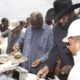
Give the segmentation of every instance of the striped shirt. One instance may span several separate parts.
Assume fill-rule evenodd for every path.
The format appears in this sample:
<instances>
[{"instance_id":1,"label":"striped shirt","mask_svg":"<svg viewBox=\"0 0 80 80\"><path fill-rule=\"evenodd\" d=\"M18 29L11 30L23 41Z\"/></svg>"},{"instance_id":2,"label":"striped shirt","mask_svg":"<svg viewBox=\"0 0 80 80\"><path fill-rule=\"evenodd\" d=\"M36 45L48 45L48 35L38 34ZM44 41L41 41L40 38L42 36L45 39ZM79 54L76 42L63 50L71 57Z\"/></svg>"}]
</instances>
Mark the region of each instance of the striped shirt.
<instances>
[{"instance_id":1,"label":"striped shirt","mask_svg":"<svg viewBox=\"0 0 80 80\"><path fill-rule=\"evenodd\" d=\"M45 61L47 60L49 52L52 47L53 43L53 30L54 29L50 28L51 27L46 24L43 24L43 27L40 29L36 29L38 30L33 29L32 26L30 26L26 29L25 34L21 36L17 42L17 44L21 45L22 43L23 45L23 55L27 57L28 57L28 61L21 65L28 70L28 71L33 73L36 74L42 67L46 65ZM36 59L40 59L42 63L41 65L36 68L32 68L31 65Z\"/></svg>"}]
</instances>

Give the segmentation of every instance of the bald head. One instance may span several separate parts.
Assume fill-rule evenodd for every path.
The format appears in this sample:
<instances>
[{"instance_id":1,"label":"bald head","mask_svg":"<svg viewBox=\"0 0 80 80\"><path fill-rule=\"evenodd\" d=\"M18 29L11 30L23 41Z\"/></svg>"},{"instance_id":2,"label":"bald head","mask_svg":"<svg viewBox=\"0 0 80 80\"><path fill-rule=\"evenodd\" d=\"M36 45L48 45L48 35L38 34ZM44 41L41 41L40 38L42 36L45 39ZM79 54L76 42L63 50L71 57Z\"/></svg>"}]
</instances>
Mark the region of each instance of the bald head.
<instances>
[{"instance_id":1,"label":"bald head","mask_svg":"<svg viewBox=\"0 0 80 80\"><path fill-rule=\"evenodd\" d=\"M31 22L31 26L32 24L33 28L38 29L42 27L43 23L43 17L41 13L39 12L33 12L30 16Z\"/></svg>"}]
</instances>

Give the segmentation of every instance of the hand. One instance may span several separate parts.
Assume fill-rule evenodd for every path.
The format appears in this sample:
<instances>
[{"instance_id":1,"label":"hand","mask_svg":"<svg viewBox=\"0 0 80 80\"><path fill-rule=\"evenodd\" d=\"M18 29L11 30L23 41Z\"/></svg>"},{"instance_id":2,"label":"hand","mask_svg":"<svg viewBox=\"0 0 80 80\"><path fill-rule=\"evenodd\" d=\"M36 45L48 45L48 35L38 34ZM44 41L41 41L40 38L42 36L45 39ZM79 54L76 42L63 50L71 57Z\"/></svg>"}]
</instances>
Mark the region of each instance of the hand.
<instances>
[{"instance_id":1,"label":"hand","mask_svg":"<svg viewBox=\"0 0 80 80\"><path fill-rule=\"evenodd\" d=\"M72 67L71 65L66 65L61 69L61 73L64 74L68 74Z\"/></svg>"},{"instance_id":2,"label":"hand","mask_svg":"<svg viewBox=\"0 0 80 80\"><path fill-rule=\"evenodd\" d=\"M58 77L61 72L60 66L57 65L55 69L55 73Z\"/></svg>"},{"instance_id":3,"label":"hand","mask_svg":"<svg viewBox=\"0 0 80 80\"><path fill-rule=\"evenodd\" d=\"M48 66L46 66L40 70L39 71L37 75L38 78L46 78L46 77L49 72L49 70Z\"/></svg>"},{"instance_id":4,"label":"hand","mask_svg":"<svg viewBox=\"0 0 80 80\"><path fill-rule=\"evenodd\" d=\"M13 48L14 53L15 52L20 51L20 49L18 45L14 45Z\"/></svg>"},{"instance_id":5,"label":"hand","mask_svg":"<svg viewBox=\"0 0 80 80\"><path fill-rule=\"evenodd\" d=\"M41 63L40 59L38 59L34 61L31 66L35 68L36 67L40 65Z\"/></svg>"}]
</instances>

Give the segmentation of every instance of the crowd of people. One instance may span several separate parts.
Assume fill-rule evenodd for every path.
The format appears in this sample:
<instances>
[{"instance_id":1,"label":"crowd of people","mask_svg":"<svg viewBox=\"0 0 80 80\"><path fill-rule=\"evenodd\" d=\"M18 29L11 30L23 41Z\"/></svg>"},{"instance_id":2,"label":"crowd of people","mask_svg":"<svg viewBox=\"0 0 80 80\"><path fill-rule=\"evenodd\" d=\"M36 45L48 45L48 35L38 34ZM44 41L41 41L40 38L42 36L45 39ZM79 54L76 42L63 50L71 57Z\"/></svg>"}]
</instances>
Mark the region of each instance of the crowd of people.
<instances>
[{"instance_id":1,"label":"crowd of people","mask_svg":"<svg viewBox=\"0 0 80 80\"><path fill-rule=\"evenodd\" d=\"M21 51L22 55L28 58L28 61L21 64L20 66L28 70L29 74L30 73L38 75L36 76L40 78L50 79L48 78L54 79L54 75L55 75L61 80L79 80L80 78L80 71L79 67L80 65L79 61L80 51L80 20L77 14L75 14L74 10L80 7L80 3L75 4L73 5L71 0L55 0L53 4L54 7L48 10L45 17L45 21L43 18L43 17L42 13L38 12L32 12L28 18L27 17L26 22L24 21L13 20L10 24L8 18L2 18L0 26L0 38L6 38L7 36L8 40L7 42L8 44L6 51L6 54L10 54L13 52ZM1 48L0 50L0 51L2 55ZM0 39L0 41L3 40L1 39ZM1 42L0 43L1 45Z\"/></svg>"}]
</instances>

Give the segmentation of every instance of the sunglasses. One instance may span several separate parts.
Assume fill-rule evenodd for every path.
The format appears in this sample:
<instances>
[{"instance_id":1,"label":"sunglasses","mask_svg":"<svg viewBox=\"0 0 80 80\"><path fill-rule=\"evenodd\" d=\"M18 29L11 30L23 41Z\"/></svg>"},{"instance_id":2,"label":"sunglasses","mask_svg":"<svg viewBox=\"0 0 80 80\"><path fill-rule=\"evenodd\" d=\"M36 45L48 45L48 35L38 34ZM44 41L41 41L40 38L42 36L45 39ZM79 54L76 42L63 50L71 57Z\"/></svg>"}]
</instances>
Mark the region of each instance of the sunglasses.
<instances>
[{"instance_id":1,"label":"sunglasses","mask_svg":"<svg viewBox=\"0 0 80 80\"><path fill-rule=\"evenodd\" d=\"M64 44L66 44L66 46L70 46L70 43L68 42Z\"/></svg>"}]
</instances>

